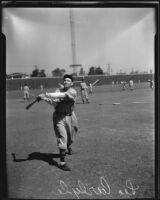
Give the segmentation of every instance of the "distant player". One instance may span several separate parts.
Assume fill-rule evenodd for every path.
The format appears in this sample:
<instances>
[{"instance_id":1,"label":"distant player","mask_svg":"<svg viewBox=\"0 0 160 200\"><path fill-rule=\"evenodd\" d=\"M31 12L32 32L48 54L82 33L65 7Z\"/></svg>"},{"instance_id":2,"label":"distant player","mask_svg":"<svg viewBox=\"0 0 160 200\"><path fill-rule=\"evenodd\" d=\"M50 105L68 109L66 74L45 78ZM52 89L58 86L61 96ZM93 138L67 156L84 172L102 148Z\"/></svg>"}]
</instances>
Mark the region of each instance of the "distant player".
<instances>
[{"instance_id":1,"label":"distant player","mask_svg":"<svg viewBox=\"0 0 160 200\"><path fill-rule=\"evenodd\" d=\"M28 101L29 99L29 87L26 83L23 88L24 96L24 101Z\"/></svg>"},{"instance_id":2,"label":"distant player","mask_svg":"<svg viewBox=\"0 0 160 200\"><path fill-rule=\"evenodd\" d=\"M93 92L93 86L90 82L88 88L89 89L89 93L92 94Z\"/></svg>"},{"instance_id":3,"label":"distant player","mask_svg":"<svg viewBox=\"0 0 160 200\"><path fill-rule=\"evenodd\" d=\"M126 90L126 86L127 82L123 81L121 81L121 84L122 90Z\"/></svg>"},{"instance_id":4,"label":"distant player","mask_svg":"<svg viewBox=\"0 0 160 200\"><path fill-rule=\"evenodd\" d=\"M80 83L80 90L82 102L85 103L85 100L88 104L89 103L88 96L88 90L87 92L88 86L87 87L86 83L83 78L82 81Z\"/></svg>"},{"instance_id":5,"label":"distant player","mask_svg":"<svg viewBox=\"0 0 160 200\"><path fill-rule=\"evenodd\" d=\"M41 83L40 87L41 91L45 88L44 87Z\"/></svg>"},{"instance_id":6,"label":"distant player","mask_svg":"<svg viewBox=\"0 0 160 200\"><path fill-rule=\"evenodd\" d=\"M88 90L91 95L93 92L93 86L94 86L100 81L98 79L92 83L89 83Z\"/></svg>"},{"instance_id":7,"label":"distant player","mask_svg":"<svg viewBox=\"0 0 160 200\"><path fill-rule=\"evenodd\" d=\"M129 80L129 87L132 92L133 90L133 83L134 85L133 80Z\"/></svg>"},{"instance_id":8,"label":"distant player","mask_svg":"<svg viewBox=\"0 0 160 200\"><path fill-rule=\"evenodd\" d=\"M154 84L154 81L152 80L148 80L148 82L150 83L150 87L153 91Z\"/></svg>"}]
</instances>

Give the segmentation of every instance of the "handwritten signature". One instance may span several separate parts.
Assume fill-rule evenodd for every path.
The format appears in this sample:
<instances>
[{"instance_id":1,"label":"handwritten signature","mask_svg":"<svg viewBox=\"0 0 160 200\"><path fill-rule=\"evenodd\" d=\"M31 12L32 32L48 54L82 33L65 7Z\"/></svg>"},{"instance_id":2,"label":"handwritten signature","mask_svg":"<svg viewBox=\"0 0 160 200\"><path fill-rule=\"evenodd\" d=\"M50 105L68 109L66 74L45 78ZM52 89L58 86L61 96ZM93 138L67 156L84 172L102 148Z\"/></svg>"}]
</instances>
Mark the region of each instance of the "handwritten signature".
<instances>
[{"instance_id":1,"label":"handwritten signature","mask_svg":"<svg viewBox=\"0 0 160 200\"><path fill-rule=\"evenodd\" d=\"M65 194L75 195L77 198L78 200L80 194L84 194L90 196L95 195L93 194L100 195L109 195L111 194L111 190L110 186L106 180L105 177L101 176L99 182L100 180L100 185L99 183L98 187L89 187L88 184L85 184L79 180L78 181L78 187L73 188L73 186L70 190L68 186L64 181L60 180L59 182L60 184L60 188L58 188L58 195L67 195ZM126 180L126 184L124 189L122 190L118 190L118 194L121 195L125 195L134 196L136 194L136 190L140 189L139 188L139 186L135 187L134 188L133 184L131 180Z\"/></svg>"}]
</instances>

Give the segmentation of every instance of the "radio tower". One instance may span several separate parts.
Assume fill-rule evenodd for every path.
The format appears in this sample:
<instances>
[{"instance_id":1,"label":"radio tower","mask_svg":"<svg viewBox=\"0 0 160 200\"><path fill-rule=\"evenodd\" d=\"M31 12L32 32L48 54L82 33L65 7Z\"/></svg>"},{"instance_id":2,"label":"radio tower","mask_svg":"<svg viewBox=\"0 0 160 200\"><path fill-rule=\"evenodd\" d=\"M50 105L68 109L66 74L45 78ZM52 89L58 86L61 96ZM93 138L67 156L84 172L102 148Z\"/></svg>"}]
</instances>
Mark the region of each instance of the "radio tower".
<instances>
[{"instance_id":1,"label":"radio tower","mask_svg":"<svg viewBox=\"0 0 160 200\"><path fill-rule=\"evenodd\" d=\"M73 73L77 75L77 68L81 66L80 64L77 64L76 51L76 47L75 32L75 28L74 17L74 13L72 8L69 9L70 17L70 24L71 36L71 40L72 56L72 65L69 66L73 68Z\"/></svg>"}]
</instances>

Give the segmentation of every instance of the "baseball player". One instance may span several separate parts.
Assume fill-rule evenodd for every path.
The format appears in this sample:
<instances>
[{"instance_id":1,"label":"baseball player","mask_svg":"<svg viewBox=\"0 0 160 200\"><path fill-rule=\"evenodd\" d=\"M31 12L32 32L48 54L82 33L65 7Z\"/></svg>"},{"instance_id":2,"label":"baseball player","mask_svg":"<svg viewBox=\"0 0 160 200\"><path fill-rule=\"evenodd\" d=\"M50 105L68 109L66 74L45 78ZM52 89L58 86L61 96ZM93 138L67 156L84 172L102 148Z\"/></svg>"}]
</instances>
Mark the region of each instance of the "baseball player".
<instances>
[{"instance_id":1,"label":"baseball player","mask_svg":"<svg viewBox=\"0 0 160 200\"><path fill-rule=\"evenodd\" d=\"M41 94L38 96L39 100L43 100L54 106L55 110L53 114L53 123L55 134L57 139L57 143L60 153L60 162L58 166L63 170L68 171L70 171L70 169L66 163L65 160L66 154L72 154L72 150L71 145L73 142L73 138L74 134L78 131L78 124L76 116L73 110L74 108L75 103L77 95L77 94L76 90L72 88L73 82L73 77L70 75L66 74L63 78L64 82L64 88L60 88L59 90L56 90L56 92L52 93Z\"/></svg>"},{"instance_id":2,"label":"baseball player","mask_svg":"<svg viewBox=\"0 0 160 200\"><path fill-rule=\"evenodd\" d=\"M129 87L132 92L133 90L133 80L129 80Z\"/></svg>"},{"instance_id":3,"label":"baseball player","mask_svg":"<svg viewBox=\"0 0 160 200\"><path fill-rule=\"evenodd\" d=\"M24 101L28 101L29 99L29 87L26 83L23 88L24 96Z\"/></svg>"},{"instance_id":4,"label":"baseball player","mask_svg":"<svg viewBox=\"0 0 160 200\"><path fill-rule=\"evenodd\" d=\"M127 82L123 81L121 81L121 84L122 90L126 90L126 86Z\"/></svg>"},{"instance_id":5,"label":"baseball player","mask_svg":"<svg viewBox=\"0 0 160 200\"><path fill-rule=\"evenodd\" d=\"M44 88L44 87L41 83L40 88L42 91Z\"/></svg>"},{"instance_id":6,"label":"baseball player","mask_svg":"<svg viewBox=\"0 0 160 200\"><path fill-rule=\"evenodd\" d=\"M82 102L83 102L84 104L86 99L87 103L89 103L88 96L88 90L87 92L88 87L85 82L83 78L82 81L80 83L80 90Z\"/></svg>"},{"instance_id":7,"label":"baseball player","mask_svg":"<svg viewBox=\"0 0 160 200\"><path fill-rule=\"evenodd\" d=\"M154 81L152 80L148 80L148 82L150 83L150 87L153 91L154 84Z\"/></svg>"},{"instance_id":8,"label":"baseball player","mask_svg":"<svg viewBox=\"0 0 160 200\"><path fill-rule=\"evenodd\" d=\"M93 86L90 82L89 84L89 88L88 86L89 90L89 93L92 94L93 92Z\"/></svg>"}]
</instances>

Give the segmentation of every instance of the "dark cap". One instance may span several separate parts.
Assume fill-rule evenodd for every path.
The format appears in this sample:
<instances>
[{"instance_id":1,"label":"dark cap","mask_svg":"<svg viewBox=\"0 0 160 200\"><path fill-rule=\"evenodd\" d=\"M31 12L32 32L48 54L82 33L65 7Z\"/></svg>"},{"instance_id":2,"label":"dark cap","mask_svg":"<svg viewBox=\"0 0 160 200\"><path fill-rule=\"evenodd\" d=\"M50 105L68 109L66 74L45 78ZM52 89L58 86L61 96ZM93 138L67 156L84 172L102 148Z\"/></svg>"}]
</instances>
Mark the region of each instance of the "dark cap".
<instances>
[{"instance_id":1,"label":"dark cap","mask_svg":"<svg viewBox=\"0 0 160 200\"><path fill-rule=\"evenodd\" d=\"M71 79L72 83L73 81L73 77L71 75L67 74L66 73L63 77L63 79L67 78Z\"/></svg>"}]
</instances>

